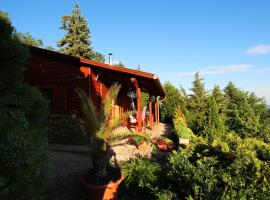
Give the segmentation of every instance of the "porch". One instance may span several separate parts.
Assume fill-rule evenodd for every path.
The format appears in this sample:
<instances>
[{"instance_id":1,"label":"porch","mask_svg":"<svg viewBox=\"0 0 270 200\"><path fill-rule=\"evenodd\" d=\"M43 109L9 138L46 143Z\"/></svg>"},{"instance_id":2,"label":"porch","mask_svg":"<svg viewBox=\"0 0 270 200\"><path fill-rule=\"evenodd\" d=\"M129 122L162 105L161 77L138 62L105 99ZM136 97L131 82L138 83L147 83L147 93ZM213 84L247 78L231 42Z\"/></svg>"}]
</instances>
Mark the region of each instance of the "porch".
<instances>
[{"instance_id":1,"label":"porch","mask_svg":"<svg viewBox=\"0 0 270 200\"><path fill-rule=\"evenodd\" d=\"M138 132L142 132L143 124L147 126L152 130L154 123L159 124L159 102L167 96L158 77L154 74L138 70L96 62L87 59L83 59L48 50L35 47L29 47L31 52L31 57L25 71L25 81L30 85L38 87L49 100L52 113L63 114L80 113L81 109L81 103L74 89L79 88L84 90L93 101L97 110L100 108L102 101L108 89L113 83L117 82L122 85L117 100L114 104L113 117L117 118L127 111L134 111L136 114L133 121L128 119L125 124L126 126L135 127ZM148 94L148 98L147 105L142 106L142 93ZM147 121L147 123L142 123Z\"/></svg>"}]
</instances>

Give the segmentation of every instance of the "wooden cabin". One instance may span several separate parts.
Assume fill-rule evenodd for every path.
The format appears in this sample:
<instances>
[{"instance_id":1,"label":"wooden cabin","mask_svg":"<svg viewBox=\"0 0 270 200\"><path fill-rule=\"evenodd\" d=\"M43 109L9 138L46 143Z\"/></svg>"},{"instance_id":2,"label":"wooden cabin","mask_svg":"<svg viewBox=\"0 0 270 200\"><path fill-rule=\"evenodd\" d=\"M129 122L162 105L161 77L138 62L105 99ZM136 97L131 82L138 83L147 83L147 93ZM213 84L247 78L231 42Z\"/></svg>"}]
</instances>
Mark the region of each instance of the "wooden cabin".
<instances>
[{"instance_id":1,"label":"wooden cabin","mask_svg":"<svg viewBox=\"0 0 270 200\"><path fill-rule=\"evenodd\" d=\"M115 81L122 85L117 100L114 105L113 116L116 117L129 110L132 110L131 105L134 101L137 112L137 128L139 132L142 131L142 123L141 92L145 92L149 94L148 117L148 124L152 129L153 125L153 122L159 123L159 101L165 98L166 94L157 76L153 74L136 70L92 61L87 59L83 59L48 50L35 47L30 47L31 56L25 71L25 80L29 85L37 86L50 101L51 111L54 113L73 113L80 112L80 101L75 91L75 88L81 88L91 97L94 102L97 109L100 108L102 100L108 89Z\"/></svg>"}]
</instances>

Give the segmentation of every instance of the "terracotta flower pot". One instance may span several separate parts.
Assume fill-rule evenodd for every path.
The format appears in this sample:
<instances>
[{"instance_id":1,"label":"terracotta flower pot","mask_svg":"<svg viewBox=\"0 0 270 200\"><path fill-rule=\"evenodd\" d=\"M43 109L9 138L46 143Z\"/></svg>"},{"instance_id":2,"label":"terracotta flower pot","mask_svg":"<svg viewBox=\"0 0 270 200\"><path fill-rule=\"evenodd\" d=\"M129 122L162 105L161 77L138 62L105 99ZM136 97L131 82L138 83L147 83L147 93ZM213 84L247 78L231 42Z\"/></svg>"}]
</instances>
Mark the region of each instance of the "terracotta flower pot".
<instances>
[{"instance_id":1,"label":"terracotta flower pot","mask_svg":"<svg viewBox=\"0 0 270 200\"><path fill-rule=\"evenodd\" d=\"M121 171L121 176L116 182L112 182L106 185L97 185L89 183L85 181L84 176L81 180L81 182L86 189L86 194L87 200L111 200L116 199L116 196L118 187L123 180L124 179L124 175Z\"/></svg>"},{"instance_id":2,"label":"terracotta flower pot","mask_svg":"<svg viewBox=\"0 0 270 200\"><path fill-rule=\"evenodd\" d=\"M157 144L158 149L161 151L167 151L167 144Z\"/></svg>"}]
</instances>

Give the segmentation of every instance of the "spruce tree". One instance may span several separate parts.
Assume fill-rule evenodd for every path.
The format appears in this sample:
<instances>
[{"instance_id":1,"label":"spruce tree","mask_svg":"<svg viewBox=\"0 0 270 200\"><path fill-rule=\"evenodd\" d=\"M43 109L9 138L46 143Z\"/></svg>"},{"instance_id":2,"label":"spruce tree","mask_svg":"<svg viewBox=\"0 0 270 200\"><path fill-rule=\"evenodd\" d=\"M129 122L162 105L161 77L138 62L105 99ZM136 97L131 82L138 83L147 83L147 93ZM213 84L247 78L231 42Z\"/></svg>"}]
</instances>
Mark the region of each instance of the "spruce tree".
<instances>
[{"instance_id":1,"label":"spruce tree","mask_svg":"<svg viewBox=\"0 0 270 200\"><path fill-rule=\"evenodd\" d=\"M259 116L252 107L249 102L247 97L248 97L246 93L242 91L235 87L235 85L231 82L229 82L227 86L224 89L226 101L226 126L227 126L229 130L234 131L240 136L243 138L246 137L254 137L258 136L258 134L260 126L259 120Z\"/></svg>"},{"instance_id":2,"label":"spruce tree","mask_svg":"<svg viewBox=\"0 0 270 200\"><path fill-rule=\"evenodd\" d=\"M225 131L225 128L223 120L220 114L219 113L217 104L214 98L215 97L210 97L207 101L205 115L205 121L203 129L204 129L202 133L203 133L203 135L210 139L224 135Z\"/></svg>"},{"instance_id":3,"label":"spruce tree","mask_svg":"<svg viewBox=\"0 0 270 200\"><path fill-rule=\"evenodd\" d=\"M205 110L207 97L207 93L205 89L204 85L202 82L203 80L198 73L195 74L195 79L193 83L193 88L192 86L191 90L193 93L190 97L188 103L188 105L190 113L192 113L192 118L190 122L189 126L193 131L195 133L199 134L203 129L205 118L204 114Z\"/></svg>"},{"instance_id":4,"label":"spruce tree","mask_svg":"<svg viewBox=\"0 0 270 200\"><path fill-rule=\"evenodd\" d=\"M221 116L223 119L224 121L226 117L225 112L226 104L225 99L223 93L218 85L215 85L212 91L211 96L212 97L213 97L216 102L218 108L218 112Z\"/></svg>"},{"instance_id":5,"label":"spruce tree","mask_svg":"<svg viewBox=\"0 0 270 200\"><path fill-rule=\"evenodd\" d=\"M219 108L220 106L221 108L222 103L223 105L224 99L224 98L221 90L219 86L217 85L215 85L212 91L212 96L215 100Z\"/></svg>"},{"instance_id":6,"label":"spruce tree","mask_svg":"<svg viewBox=\"0 0 270 200\"><path fill-rule=\"evenodd\" d=\"M67 32L64 36L59 42L58 40L58 47L61 47L60 51L68 55L77 56L75 57L91 59L100 62L104 62L104 57L103 55L99 53L94 51L91 45L91 34L89 29L87 20L81 15L81 10L80 12L79 4L76 4L72 11L72 12L71 16L63 16L62 18L61 25L60 29L61 29Z\"/></svg>"}]
</instances>

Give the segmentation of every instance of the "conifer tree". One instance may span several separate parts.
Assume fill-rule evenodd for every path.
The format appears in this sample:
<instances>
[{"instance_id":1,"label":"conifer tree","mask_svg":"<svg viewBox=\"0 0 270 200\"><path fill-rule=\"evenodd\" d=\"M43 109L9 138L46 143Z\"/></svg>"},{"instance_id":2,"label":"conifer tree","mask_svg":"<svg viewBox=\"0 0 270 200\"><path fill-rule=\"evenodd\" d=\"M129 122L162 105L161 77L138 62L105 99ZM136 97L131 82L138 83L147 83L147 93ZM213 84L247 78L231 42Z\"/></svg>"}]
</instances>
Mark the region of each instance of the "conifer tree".
<instances>
[{"instance_id":1,"label":"conifer tree","mask_svg":"<svg viewBox=\"0 0 270 200\"><path fill-rule=\"evenodd\" d=\"M227 107L226 105L226 124L229 130L235 131L237 134L243 138L246 137L256 137L258 134L259 129L260 125L259 121L259 117L255 112L248 100L247 95L246 93L242 91L235 87L235 85L231 82L229 82L227 86L224 89Z\"/></svg>"},{"instance_id":2,"label":"conifer tree","mask_svg":"<svg viewBox=\"0 0 270 200\"><path fill-rule=\"evenodd\" d=\"M219 86L217 85L215 85L212 91L212 95L216 102L219 108L220 106L221 108L222 103L224 102L224 98L221 90Z\"/></svg>"},{"instance_id":3,"label":"conifer tree","mask_svg":"<svg viewBox=\"0 0 270 200\"><path fill-rule=\"evenodd\" d=\"M195 74L195 79L193 83L193 88L192 86L191 90L193 93L190 97L188 104L189 109L192 114L192 118L189 125L193 131L195 133L199 134L203 129L205 117L204 115L205 107L206 107L207 93L202 82L203 80L198 73Z\"/></svg>"},{"instance_id":4,"label":"conifer tree","mask_svg":"<svg viewBox=\"0 0 270 200\"><path fill-rule=\"evenodd\" d=\"M217 104L214 98L215 97L210 97L207 101L206 107L205 118L205 123L203 129L204 129L202 133L204 133L202 134L210 139L214 139L213 138L222 136L225 132L225 128L223 120L220 114L219 113Z\"/></svg>"},{"instance_id":5,"label":"conifer tree","mask_svg":"<svg viewBox=\"0 0 270 200\"><path fill-rule=\"evenodd\" d=\"M62 18L61 25L60 29L61 29L67 32L64 36L59 42L58 40L58 47L61 47L60 51L66 54L74 56L81 58L85 58L90 59L101 62L104 62L104 57L103 55L99 53L94 51L91 45L91 36L90 31L88 27L88 23L86 19L81 15L81 10L80 12L79 4L76 4L72 11L72 12L71 16L63 16Z\"/></svg>"},{"instance_id":6,"label":"conifer tree","mask_svg":"<svg viewBox=\"0 0 270 200\"><path fill-rule=\"evenodd\" d=\"M218 108L218 112L221 116L223 119L224 121L226 117L225 112L226 104L224 96L219 86L217 85L215 85L212 91L211 96L212 97L213 97L216 102Z\"/></svg>"},{"instance_id":7,"label":"conifer tree","mask_svg":"<svg viewBox=\"0 0 270 200\"><path fill-rule=\"evenodd\" d=\"M179 106L186 116L188 116L187 110L186 107L186 102L185 98L179 90L179 89L173 86L170 82L166 82L164 85L165 90L167 95L165 101L162 102L161 109L161 117L162 121L168 122L172 122L175 110Z\"/></svg>"},{"instance_id":8,"label":"conifer tree","mask_svg":"<svg viewBox=\"0 0 270 200\"><path fill-rule=\"evenodd\" d=\"M42 39L38 38L39 39L35 39L35 38L31 36L29 32L28 32L24 34L19 32L17 33L16 34L17 38L23 43L29 45L38 47L42 47L43 46L43 42Z\"/></svg>"}]
</instances>

